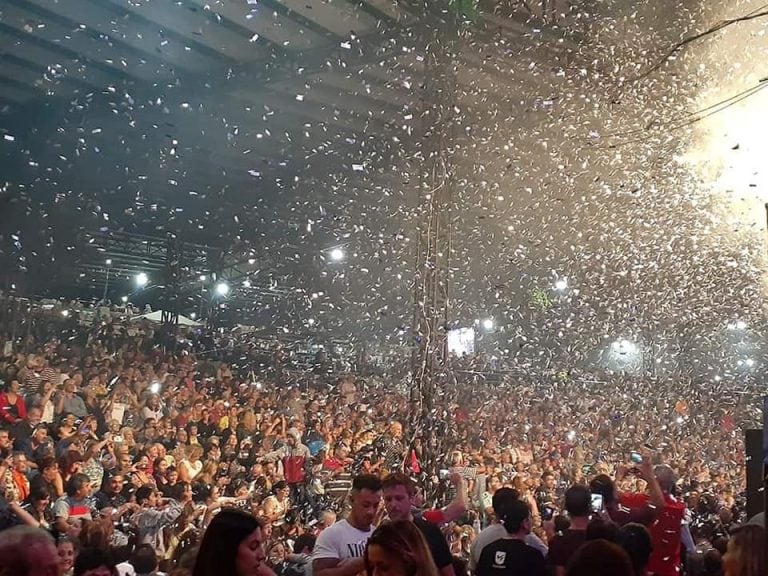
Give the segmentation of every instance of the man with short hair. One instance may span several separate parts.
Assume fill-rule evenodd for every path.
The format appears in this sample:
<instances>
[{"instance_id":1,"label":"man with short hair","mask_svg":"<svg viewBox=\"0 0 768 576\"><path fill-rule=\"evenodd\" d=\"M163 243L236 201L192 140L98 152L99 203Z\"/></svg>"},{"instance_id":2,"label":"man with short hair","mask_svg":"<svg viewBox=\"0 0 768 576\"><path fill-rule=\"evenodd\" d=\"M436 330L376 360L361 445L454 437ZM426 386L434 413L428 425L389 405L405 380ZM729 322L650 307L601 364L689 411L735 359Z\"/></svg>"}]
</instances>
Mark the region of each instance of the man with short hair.
<instances>
[{"instance_id":1,"label":"man with short hair","mask_svg":"<svg viewBox=\"0 0 768 576\"><path fill-rule=\"evenodd\" d=\"M536 491L535 496L536 502L543 519L551 519L557 510L558 493L557 492L557 480L554 473L550 470L543 472L541 479L541 485Z\"/></svg>"},{"instance_id":2,"label":"man with short hair","mask_svg":"<svg viewBox=\"0 0 768 576\"><path fill-rule=\"evenodd\" d=\"M0 428L0 456L6 457L11 451L12 444L11 437L9 430L4 428Z\"/></svg>"},{"instance_id":3,"label":"man with short hair","mask_svg":"<svg viewBox=\"0 0 768 576\"><path fill-rule=\"evenodd\" d=\"M140 543L153 545L157 550L162 550L164 546L161 529L174 523L182 513L182 507L176 500L170 499L165 500L164 507L160 492L153 486L145 485L136 489L136 504L142 508L132 516L132 521L138 529Z\"/></svg>"},{"instance_id":4,"label":"man with short hair","mask_svg":"<svg viewBox=\"0 0 768 576\"><path fill-rule=\"evenodd\" d=\"M416 488L414 482L406 475L402 473L391 473L382 481L382 490L385 508L391 521L403 521L412 522L423 535L429 547L434 562L441 576L454 576L452 556L445 538L436 525L423 519L414 518L412 511L416 494Z\"/></svg>"},{"instance_id":5,"label":"man with short hair","mask_svg":"<svg viewBox=\"0 0 768 576\"><path fill-rule=\"evenodd\" d=\"M308 447L301 442L301 433L294 426L286 431L286 444L278 449L267 454L260 458L259 462L273 462L280 460L283 466L285 480L290 488L290 496L294 504L302 505L309 496L306 487L306 468L311 456Z\"/></svg>"},{"instance_id":6,"label":"man with short hair","mask_svg":"<svg viewBox=\"0 0 768 576\"><path fill-rule=\"evenodd\" d=\"M525 543L525 538L531 531L532 522L530 509L526 503L520 500L511 501L502 511L500 519L507 533L505 537L489 544L484 547L474 572L476 576L545 576L547 571L543 556Z\"/></svg>"},{"instance_id":7,"label":"man with short hair","mask_svg":"<svg viewBox=\"0 0 768 576\"><path fill-rule=\"evenodd\" d=\"M488 545L506 536L507 532L501 521L504 511L510 504L519 500L519 494L515 489L507 487L502 487L495 492L492 499L492 507L494 511L494 523L483 530L478 534L472 546L470 554L470 569L474 571L477 565L484 548ZM548 549L545 543L532 532L524 537L524 542L537 551L544 557L548 554Z\"/></svg>"},{"instance_id":8,"label":"man with short hair","mask_svg":"<svg viewBox=\"0 0 768 576\"><path fill-rule=\"evenodd\" d=\"M53 446L48 434L48 429L46 424L38 423L33 429L30 435L22 438L16 438L15 442L17 449L25 454L30 463L35 462L48 455L53 455ZM32 407L30 414L36 409ZM35 464L34 468L38 467Z\"/></svg>"},{"instance_id":9,"label":"man with short hair","mask_svg":"<svg viewBox=\"0 0 768 576\"><path fill-rule=\"evenodd\" d=\"M21 450L24 442L28 440L37 427L41 424L42 414L41 408L37 406L33 406L28 410L24 419L14 424L11 428L11 434L14 440L14 445L17 450Z\"/></svg>"},{"instance_id":10,"label":"man with short hair","mask_svg":"<svg viewBox=\"0 0 768 576\"><path fill-rule=\"evenodd\" d=\"M11 474L18 498L19 501L25 501L30 493L30 482L27 476L28 470L28 465L26 455L22 452L15 452L13 455Z\"/></svg>"},{"instance_id":11,"label":"man with short hair","mask_svg":"<svg viewBox=\"0 0 768 576\"><path fill-rule=\"evenodd\" d=\"M124 477L118 473L112 476L106 481L103 489L98 491L94 496L96 510L100 510L107 507L114 508L119 508L126 503L126 499L122 494L124 486Z\"/></svg>"},{"instance_id":12,"label":"man with short hair","mask_svg":"<svg viewBox=\"0 0 768 576\"><path fill-rule=\"evenodd\" d=\"M57 500L54 506L54 517L60 532L66 532L68 523L73 520L84 519L92 520L90 508L87 499L91 492L90 480L88 476L82 473L75 473L67 482L65 489L66 494Z\"/></svg>"},{"instance_id":13,"label":"man with short hair","mask_svg":"<svg viewBox=\"0 0 768 576\"><path fill-rule=\"evenodd\" d=\"M313 553L312 571L314 576L352 576L365 571L364 553L368 539L373 532L373 525L382 497L382 488L381 481L376 475L363 474L354 478L350 494L351 508L348 517L325 529L318 538Z\"/></svg>"},{"instance_id":14,"label":"man with short hair","mask_svg":"<svg viewBox=\"0 0 768 576\"><path fill-rule=\"evenodd\" d=\"M65 414L69 413L73 414L78 418L83 419L88 415L88 411L84 401L76 392L77 385L75 379L69 379L64 382L62 391L58 394L54 403L56 415Z\"/></svg>"},{"instance_id":15,"label":"man with short hair","mask_svg":"<svg viewBox=\"0 0 768 576\"><path fill-rule=\"evenodd\" d=\"M293 552L287 556L287 563L284 573L285 576L312 576L312 555L316 542L316 537L311 534L302 534L296 538L294 545Z\"/></svg>"},{"instance_id":16,"label":"man with short hair","mask_svg":"<svg viewBox=\"0 0 768 576\"><path fill-rule=\"evenodd\" d=\"M591 492L587 486L579 485L574 485L567 490L565 496L565 508L570 518L570 526L564 533L556 535L550 543L547 561L554 568L555 576L564 576L566 567L571 558L586 541L586 535L591 513Z\"/></svg>"}]
</instances>

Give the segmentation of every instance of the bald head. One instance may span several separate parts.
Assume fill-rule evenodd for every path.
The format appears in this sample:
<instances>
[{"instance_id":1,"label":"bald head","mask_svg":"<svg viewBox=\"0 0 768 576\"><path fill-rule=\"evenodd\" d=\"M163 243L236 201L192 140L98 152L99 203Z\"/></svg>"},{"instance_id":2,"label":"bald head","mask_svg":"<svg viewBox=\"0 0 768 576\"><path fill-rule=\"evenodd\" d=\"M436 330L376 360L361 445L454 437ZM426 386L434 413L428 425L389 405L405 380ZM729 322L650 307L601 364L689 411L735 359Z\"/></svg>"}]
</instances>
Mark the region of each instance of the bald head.
<instances>
[{"instance_id":1,"label":"bald head","mask_svg":"<svg viewBox=\"0 0 768 576\"><path fill-rule=\"evenodd\" d=\"M672 468L666 465L659 465L654 468L654 473L662 491L666 494L670 494L675 486L677 479L676 475L672 469Z\"/></svg>"}]
</instances>

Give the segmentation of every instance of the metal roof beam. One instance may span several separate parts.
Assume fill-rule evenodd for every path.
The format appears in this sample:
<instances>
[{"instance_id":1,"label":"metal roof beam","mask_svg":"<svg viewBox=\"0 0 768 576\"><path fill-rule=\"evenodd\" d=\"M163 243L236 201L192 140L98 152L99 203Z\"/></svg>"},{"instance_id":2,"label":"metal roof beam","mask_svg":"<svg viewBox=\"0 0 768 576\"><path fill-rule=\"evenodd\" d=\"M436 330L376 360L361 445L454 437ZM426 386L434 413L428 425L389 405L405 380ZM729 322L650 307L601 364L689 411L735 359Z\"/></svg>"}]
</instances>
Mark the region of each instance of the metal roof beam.
<instances>
[{"instance_id":1,"label":"metal roof beam","mask_svg":"<svg viewBox=\"0 0 768 576\"><path fill-rule=\"evenodd\" d=\"M86 27L79 27L76 22L69 22L66 27L62 22L63 18L59 17L56 13L38 9L37 5L20 0L14 0L14 4L7 2L0 11L3 24L7 25L57 46L61 46L86 57L91 61L98 62L109 68L113 68L134 78L149 82L156 82L158 73L167 75L167 71L161 69L162 62L156 58L147 59L136 56L135 51L116 48L109 43L107 38L103 37ZM47 2L51 7L56 3Z\"/></svg>"},{"instance_id":2,"label":"metal roof beam","mask_svg":"<svg viewBox=\"0 0 768 576\"><path fill-rule=\"evenodd\" d=\"M234 2L230 0L188 0L201 8L209 9L236 24L286 50L293 51L310 50L316 48L318 43L323 44L327 42L326 38L312 30L301 25L284 14L278 13L272 10L265 9L257 4L250 5L245 2Z\"/></svg>"},{"instance_id":3,"label":"metal roof beam","mask_svg":"<svg viewBox=\"0 0 768 576\"><path fill-rule=\"evenodd\" d=\"M119 2L119 0L107 0L131 14L155 23L182 36L193 43L207 48L209 57L217 53L223 62L251 62L270 58L270 52L260 45L249 42L248 38L234 32L177 2L159 2L147 1Z\"/></svg>"},{"instance_id":4,"label":"metal roof beam","mask_svg":"<svg viewBox=\"0 0 768 576\"><path fill-rule=\"evenodd\" d=\"M10 28L5 28L0 23L0 51L14 56L19 59L31 61L37 65L51 70L58 75L66 75L92 86L97 90L102 90L109 86L120 84L123 80L114 78L109 72L89 61L80 61L78 55L48 43L38 42L36 38L27 34L23 36L18 35Z\"/></svg>"}]
</instances>

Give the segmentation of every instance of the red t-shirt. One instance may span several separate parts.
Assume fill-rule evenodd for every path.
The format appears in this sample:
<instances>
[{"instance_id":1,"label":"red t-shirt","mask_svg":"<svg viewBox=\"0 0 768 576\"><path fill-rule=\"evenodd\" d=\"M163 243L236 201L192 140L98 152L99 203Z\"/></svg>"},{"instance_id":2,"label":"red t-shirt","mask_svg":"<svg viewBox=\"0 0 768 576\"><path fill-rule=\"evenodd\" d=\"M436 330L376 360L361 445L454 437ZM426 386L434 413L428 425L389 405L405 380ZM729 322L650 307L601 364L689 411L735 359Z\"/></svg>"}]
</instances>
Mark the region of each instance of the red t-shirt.
<instances>
[{"instance_id":1,"label":"red t-shirt","mask_svg":"<svg viewBox=\"0 0 768 576\"><path fill-rule=\"evenodd\" d=\"M432 509L423 511L422 516L423 519L431 523L438 525L444 524L446 521L445 515L443 511L439 509Z\"/></svg>"},{"instance_id":2,"label":"red t-shirt","mask_svg":"<svg viewBox=\"0 0 768 576\"><path fill-rule=\"evenodd\" d=\"M676 576L680 575L681 553L681 528L685 513L685 505L665 494L666 505L663 510L657 510L655 521L648 526L652 538L653 549L648 566L649 571L658 576ZM620 503L630 509L634 508L647 507L649 498L644 494L621 494Z\"/></svg>"}]
</instances>

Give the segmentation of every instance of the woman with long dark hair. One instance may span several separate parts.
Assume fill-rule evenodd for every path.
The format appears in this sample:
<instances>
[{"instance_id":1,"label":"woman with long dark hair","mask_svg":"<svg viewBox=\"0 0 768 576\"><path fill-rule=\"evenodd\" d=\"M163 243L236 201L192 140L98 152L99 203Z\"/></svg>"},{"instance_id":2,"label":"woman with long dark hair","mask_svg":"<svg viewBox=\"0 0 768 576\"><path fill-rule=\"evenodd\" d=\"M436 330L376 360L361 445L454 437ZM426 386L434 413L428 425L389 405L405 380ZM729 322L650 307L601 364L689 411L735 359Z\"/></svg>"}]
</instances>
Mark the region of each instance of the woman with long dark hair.
<instances>
[{"instance_id":1,"label":"woman with long dark hair","mask_svg":"<svg viewBox=\"0 0 768 576\"><path fill-rule=\"evenodd\" d=\"M433 559L429 548L421 532L412 522L404 521L399 521L383 524L377 528L368 540L365 553L366 576L438 576L438 571Z\"/></svg>"},{"instance_id":2,"label":"woman with long dark hair","mask_svg":"<svg viewBox=\"0 0 768 576\"><path fill-rule=\"evenodd\" d=\"M768 572L768 552L765 545L765 529L758 525L747 524L734 530L728 543L727 551L723 558L724 571L726 576L766 576Z\"/></svg>"},{"instance_id":3,"label":"woman with long dark hair","mask_svg":"<svg viewBox=\"0 0 768 576\"><path fill-rule=\"evenodd\" d=\"M264 537L261 522L252 515L236 509L224 509L213 518L205 533L196 558L193 576L274 576L274 572L265 563Z\"/></svg>"}]
</instances>

